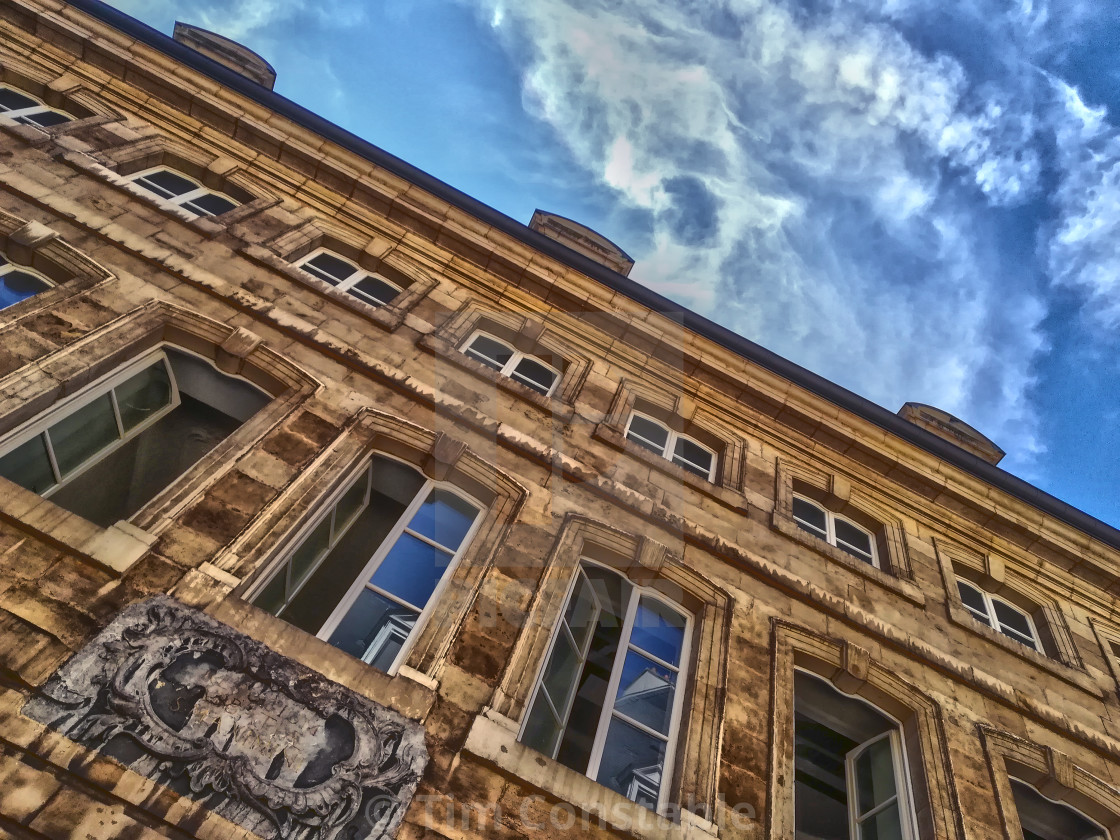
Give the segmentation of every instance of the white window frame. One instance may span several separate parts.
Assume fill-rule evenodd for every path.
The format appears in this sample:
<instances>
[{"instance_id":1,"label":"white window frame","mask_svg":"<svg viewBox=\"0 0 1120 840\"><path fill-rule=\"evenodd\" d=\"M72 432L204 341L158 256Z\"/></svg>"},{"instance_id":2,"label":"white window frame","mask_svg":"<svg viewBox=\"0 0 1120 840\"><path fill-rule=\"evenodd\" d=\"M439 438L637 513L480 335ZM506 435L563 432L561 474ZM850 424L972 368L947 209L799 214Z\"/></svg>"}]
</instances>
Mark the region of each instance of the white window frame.
<instances>
[{"instance_id":1,"label":"white window frame","mask_svg":"<svg viewBox=\"0 0 1120 840\"><path fill-rule=\"evenodd\" d=\"M445 592L454 573L482 523L486 507L478 500L449 483L426 478L411 501L388 532L315 636L327 642L357 600L369 580L433 490L438 489L450 492L477 508L475 518L449 560L441 578L414 623L410 632L393 662L385 673L393 677L402 665ZM371 455L357 468L348 473L345 479L317 508L317 513L291 532L291 536L286 538L276 560L267 564L267 570L256 584L247 591L244 598L251 603L262 593L282 567L286 567L285 574L290 576L290 560L303 541L329 516L334 517L336 505L363 473L369 473L373 459ZM337 544L337 539L306 573L284 604L289 604L315 574ZM403 464L422 476L422 471L415 465L382 452L375 452L375 456ZM379 594L404 606L404 602L392 595L377 590ZM368 505L372 485L367 483L365 501ZM433 541L421 535L409 533L430 545ZM362 661L366 661L377 646L371 645ZM353 524L353 517L346 528Z\"/></svg>"},{"instance_id":2,"label":"white window frame","mask_svg":"<svg viewBox=\"0 0 1120 840\"><path fill-rule=\"evenodd\" d=\"M295 266L317 281L327 283L339 291L344 292L371 306L382 307L390 306L396 298L405 291L401 286L378 273L366 271L352 261L325 247L321 247L304 256ZM310 270L306 266L311 260L322 255L327 255L351 266L354 270L352 274L344 279L331 281L323 278L317 273L318 269ZM389 301L383 302L371 300L362 292L353 288L360 282L367 278L372 278L393 288L397 294Z\"/></svg>"},{"instance_id":3,"label":"white window frame","mask_svg":"<svg viewBox=\"0 0 1120 840\"><path fill-rule=\"evenodd\" d=\"M984 602L987 615L982 616L961 597L961 603L971 616L1002 635L1031 648L1041 654L1046 655L1036 624L1030 613L1012 602L988 592L970 580L959 577L957 579L959 597L959 587L964 586L970 588L981 596ZM1024 641L1021 631L1007 627L999 619L994 606L997 602L1012 610L1024 618L1030 630L1031 642Z\"/></svg>"},{"instance_id":4,"label":"white window frame","mask_svg":"<svg viewBox=\"0 0 1120 840\"><path fill-rule=\"evenodd\" d=\"M538 694L541 690L557 639L565 625L564 616L580 580L580 571L583 566L597 566L626 580L631 589L625 609L620 642L616 652L585 775L596 783L611 719L616 716L625 723L666 743L666 748L656 812L665 814L682 721L693 639L694 615L656 590L638 585L620 570L582 556L571 579L561 612L553 628L547 651L526 705L517 738L520 743L524 735ZM685 620L681 659L679 666L673 666L645 650L635 649L640 655L676 672L678 676L669 728L667 736L615 710L616 696L627 656L632 649L632 632L638 606L643 596L662 603ZM573 691L562 714L563 722L557 749L568 726L568 720L575 697ZM577 680L586 661L587 649L595 633L591 633L579 653L581 663L577 670ZM598 613L602 611L597 594L592 590Z\"/></svg>"},{"instance_id":5,"label":"white window frame","mask_svg":"<svg viewBox=\"0 0 1120 840\"><path fill-rule=\"evenodd\" d=\"M506 377L521 384L537 393L542 393L533 385L528 383L523 379L514 375L519 364L526 359L540 365L550 371L553 375L552 384L543 396L551 396L555 391L561 379L561 371L544 361L538 356L520 351L507 341L483 330L476 330L461 346L462 353ZM479 359L474 353L482 354L472 350L472 345L480 336L502 345L512 354L510 360L499 368ZM496 364L498 360L490 360Z\"/></svg>"},{"instance_id":6,"label":"white window frame","mask_svg":"<svg viewBox=\"0 0 1120 840\"><path fill-rule=\"evenodd\" d=\"M31 124L41 128L45 128L32 120L24 121L20 117L32 117L37 114L44 113L53 113L61 115L67 118L67 122L74 121L75 116L61 109L51 107L43 103L41 99L26 91L9 84L0 84L0 89L10 90L35 101L38 105L17 109L0 111L0 119L21 124Z\"/></svg>"},{"instance_id":7,"label":"white window frame","mask_svg":"<svg viewBox=\"0 0 1120 840\"><path fill-rule=\"evenodd\" d=\"M663 421L643 412L633 410L627 420L624 436L629 440L693 474L706 478L709 482L713 482L719 456L715 451L690 436L674 431ZM702 449L711 456L711 462L705 477L700 471L701 465L682 459L697 469L691 469L679 463L675 451L676 445L682 439ZM657 425L666 431L667 437L664 447L635 432L631 439L631 427L636 417Z\"/></svg>"},{"instance_id":8,"label":"white window frame","mask_svg":"<svg viewBox=\"0 0 1120 840\"><path fill-rule=\"evenodd\" d=\"M169 361L162 347L127 364L121 368L74 393L70 397L51 407L27 424L0 437L0 454L6 455L28 441L38 436L55 424L103 396L109 393L119 438L102 449L70 473L62 475L51 445L46 447L48 458L56 483L38 495L48 498L157 422L180 405L181 401L177 383ZM170 403L125 433L117 401L113 389L144 369L160 361L161 360L172 389Z\"/></svg>"},{"instance_id":9,"label":"white window frame","mask_svg":"<svg viewBox=\"0 0 1120 840\"><path fill-rule=\"evenodd\" d=\"M242 202L221 191L208 188L203 185L196 179L171 166L165 165L161 165L130 174L126 177L132 184L151 196L159 203L175 207L189 214L194 218L216 218L215 214L205 213L199 213L183 205L195 199L208 195L215 195L232 203L235 207L241 206ZM138 180L152 174L165 171L198 185L196 189L182 194L170 197L162 195L151 188L138 182Z\"/></svg>"},{"instance_id":10,"label":"white window frame","mask_svg":"<svg viewBox=\"0 0 1120 840\"><path fill-rule=\"evenodd\" d=\"M15 263L8 258L6 254L0 252L0 257L4 261L0 266L0 277L16 272L28 274L45 284L46 288L24 299L27 300L36 295L56 286L56 283L38 271L27 266ZM23 301L18 301L8 306L13 306ZM1 311L9 307L0 307Z\"/></svg>"},{"instance_id":11,"label":"white window frame","mask_svg":"<svg viewBox=\"0 0 1120 840\"><path fill-rule=\"evenodd\" d=\"M802 501L821 511L825 518L825 535L821 536L819 526L799 518L791 507L791 516L801 529L821 538L833 546L869 564L877 569L881 568L876 537L874 533L863 526L842 515L835 513L811 498L795 492L792 499ZM868 537L870 548L869 557L859 548L838 538L836 532L836 521L841 521Z\"/></svg>"}]
</instances>

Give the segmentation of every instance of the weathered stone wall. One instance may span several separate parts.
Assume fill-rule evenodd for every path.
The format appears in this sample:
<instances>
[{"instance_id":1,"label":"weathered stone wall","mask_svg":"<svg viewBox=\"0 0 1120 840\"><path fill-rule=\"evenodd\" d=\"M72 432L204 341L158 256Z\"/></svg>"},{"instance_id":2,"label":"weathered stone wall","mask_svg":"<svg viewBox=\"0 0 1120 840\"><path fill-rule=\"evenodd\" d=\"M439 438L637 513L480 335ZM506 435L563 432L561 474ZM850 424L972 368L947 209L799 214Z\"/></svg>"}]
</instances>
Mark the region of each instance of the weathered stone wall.
<instances>
[{"instance_id":1,"label":"weathered stone wall","mask_svg":"<svg viewBox=\"0 0 1120 840\"><path fill-rule=\"evenodd\" d=\"M132 604L166 594L423 727L429 760L398 837L432 838L789 836L792 668L802 666L889 707L904 724L924 837L1005 837L1003 747L1058 792L1080 791L1120 822L1120 809L1091 780L1120 786L1120 703L1107 638L1120 638L1116 599L1120 558L1110 549L637 305L196 74L53 1L0 0L0 66L12 83L32 81L97 114L49 132L0 124L0 209L9 220L0 249L46 272L71 259L58 288L0 312L0 435L148 347L164 340L270 378L270 408L134 518L132 530L101 529L6 481L0 484L0 837L254 837L207 806L67 738L21 711L62 665ZM579 546L564 539L582 521L610 527L598 536L659 580L671 580L694 598L696 670L690 675L672 799L709 816L661 819L516 744L516 724L543 659L527 661L545 591L573 569ZM250 605L242 598L287 536L346 466L372 450L392 452L433 476L449 475L489 496L487 519L400 672L391 678ZM474 319L491 315L561 345L575 364L553 403L457 355ZM401 272L418 292L406 307L372 310L309 282L289 264L327 236L366 262ZM188 220L138 194L122 176L170 160L263 197L217 219ZM636 399L682 418L724 452L719 476L710 484L623 440L620 428ZM789 525L793 487L881 522L890 571L875 570ZM1043 657L969 620L954 593L955 573L1049 606L1050 651ZM28 245L29 221L48 227L57 237Z\"/></svg>"}]
</instances>

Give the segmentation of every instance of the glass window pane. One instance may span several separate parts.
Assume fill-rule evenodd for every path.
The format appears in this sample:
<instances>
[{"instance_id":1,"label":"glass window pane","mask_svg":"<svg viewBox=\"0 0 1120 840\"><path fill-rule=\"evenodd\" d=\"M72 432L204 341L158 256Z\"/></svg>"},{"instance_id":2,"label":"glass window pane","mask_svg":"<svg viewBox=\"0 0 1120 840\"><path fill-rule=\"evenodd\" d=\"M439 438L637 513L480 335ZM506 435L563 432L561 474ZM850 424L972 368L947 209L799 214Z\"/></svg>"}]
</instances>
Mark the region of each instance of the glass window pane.
<instances>
[{"instance_id":1,"label":"glass window pane","mask_svg":"<svg viewBox=\"0 0 1120 840\"><path fill-rule=\"evenodd\" d=\"M580 651L584 650L589 634L593 631L597 612L597 608L592 591L592 587L585 574L581 571L571 597L565 616L565 621L571 632L577 647Z\"/></svg>"},{"instance_id":2,"label":"glass window pane","mask_svg":"<svg viewBox=\"0 0 1120 840\"><path fill-rule=\"evenodd\" d=\"M987 606L984 598L980 591L971 585L962 581L958 581L958 590L963 604L975 613L978 613L983 616L983 620L987 623Z\"/></svg>"},{"instance_id":3,"label":"glass window pane","mask_svg":"<svg viewBox=\"0 0 1120 840\"><path fill-rule=\"evenodd\" d=\"M611 719L597 778L598 782L649 808L655 808L660 788L666 745L664 741L647 734L616 718Z\"/></svg>"},{"instance_id":4,"label":"glass window pane","mask_svg":"<svg viewBox=\"0 0 1120 840\"><path fill-rule=\"evenodd\" d=\"M429 496L408 525L409 529L425 536L453 551L458 548L478 513L478 509L455 494L445 490L435 489Z\"/></svg>"},{"instance_id":5,"label":"glass window pane","mask_svg":"<svg viewBox=\"0 0 1120 840\"><path fill-rule=\"evenodd\" d=\"M629 718L665 735L669 734L677 673L631 650L626 655L615 701L615 710Z\"/></svg>"},{"instance_id":6,"label":"glass window pane","mask_svg":"<svg viewBox=\"0 0 1120 840\"><path fill-rule=\"evenodd\" d=\"M676 611L655 599L643 597L638 606L631 635L631 644L673 665L679 665L685 634L685 618Z\"/></svg>"},{"instance_id":7,"label":"glass window pane","mask_svg":"<svg viewBox=\"0 0 1120 840\"><path fill-rule=\"evenodd\" d=\"M293 593L300 583L314 567L316 562L327 550L329 546L330 526L330 517L328 516L311 531L292 555L291 562L291 586Z\"/></svg>"},{"instance_id":8,"label":"glass window pane","mask_svg":"<svg viewBox=\"0 0 1120 840\"><path fill-rule=\"evenodd\" d=\"M574 688L582 661L565 631L562 627L556 637L552 653L549 660L542 683L543 687L547 690L559 714L565 713L571 693Z\"/></svg>"},{"instance_id":9,"label":"glass window pane","mask_svg":"<svg viewBox=\"0 0 1120 840\"><path fill-rule=\"evenodd\" d=\"M12 270L0 276L0 310L30 297L50 287L49 283L31 273L18 270Z\"/></svg>"},{"instance_id":10,"label":"glass window pane","mask_svg":"<svg viewBox=\"0 0 1120 840\"><path fill-rule=\"evenodd\" d=\"M211 193L207 193L185 202L183 206L202 215L220 215L236 207L236 203L224 197Z\"/></svg>"},{"instance_id":11,"label":"glass window pane","mask_svg":"<svg viewBox=\"0 0 1120 840\"><path fill-rule=\"evenodd\" d=\"M354 284L350 289L350 293L375 305L383 305L389 303L399 294L399 290L390 284L376 277L366 276Z\"/></svg>"},{"instance_id":12,"label":"glass window pane","mask_svg":"<svg viewBox=\"0 0 1120 840\"><path fill-rule=\"evenodd\" d=\"M1030 622L1023 612L999 600L993 599L992 603L996 616L1001 624L1006 626L1028 637L1032 637Z\"/></svg>"},{"instance_id":13,"label":"glass window pane","mask_svg":"<svg viewBox=\"0 0 1120 840\"><path fill-rule=\"evenodd\" d=\"M824 538L826 531L826 518L824 510L812 503L799 497L794 497L792 507L793 515L800 525Z\"/></svg>"},{"instance_id":14,"label":"glass window pane","mask_svg":"<svg viewBox=\"0 0 1120 840\"><path fill-rule=\"evenodd\" d=\"M898 805L896 801L862 823L859 829L859 840L903 840L903 835Z\"/></svg>"},{"instance_id":15,"label":"glass window pane","mask_svg":"<svg viewBox=\"0 0 1120 840\"><path fill-rule=\"evenodd\" d=\"M184 194L198 189L198 185L189 179L167 170L160 170L148 174L136 179L136 183L147 187L163 197L172 197Z\"/></svg>"},{"instance_id":16,"label":"glass window pane","mask_svg":"<svg viewBox=\"0 0 1120 840\"><path fill-rule=\"evenodd\" d=\"M44 110L36 113L26 115L23 119L41 127L50 127L68 122L72 119L64 114L49 110Z\"/></svg>"},{"instance_id":17,"label":"glass window pane","mask_svg":"<svg viewBox=\"0 0 1120 840\"><path fill-rule=\"evenodd\" d=\"M344 493L337 503L334 523L334 540L337 541L345 531L354 517L366 505L366 494L369 481L369 469L363 472Z\"/></svg>"},{"instance_id":18,"label":"glass window pane","mask_svg":"<svg viewBox=\"0 0 1120 840\"><path fill-rule=\"evenodd\" d=\"M279 612L285 603L286 593L286 580L287 564L281 564L279 569L265 587L253 601L254 605L275 615Z\"/></svg>"},{"instance_id":19,"label":"glass window pane","mask_svg":"<svg viewBox=\"0 0 1120 840\"><path fill-rule=\"evenodd\" d=\"M497 370L502 369L511 359L514 351L503 343L484 335L478 335L471 343L466 351L467 355Z\"/></svg>"},{"instance_id":20,"label":"glass window pane","mask_svg":"<svg viewBox=\"0 0 1120 840\"><path fill-rule=\"evenodd\" d=\"M510 376L542 394L548 394L556 379L556 373L544 365L531 358L522 358Z\"/></svg>"},{"instance_id":21,"label":"glass window pane","mask_svg":"<svg viewBox=\"0 0 1120 840\"><path fill-rule=\"evenodd\" d=\"M37 435L0 458L0 475L35 493L42 493L55 484L54 476L50 466L46 448L42 435Z\"/></svg>"},{"instance_id":22,"label":"glass window pane","mask_svg":"<svg viewBox=\"0 0 1120 840\"><path fill-rule=\"evenodd\" d=\"M675 443L673 461L679 465L704 477L710 476L713 459L712 453L690 440L680 437Z\"/></svg>"},{"instance_id":23,"label":"glass window pane","mask_svg":"<svg viewBox=\"0 0 1120 840\"><path fill-rule=\"evenodd\" d=\"M387 670L403 644L402 632L406 638L418 615L415 611L403 607L368 589L363 589L359 597L330 637L330 644L358 658L364 658L383 670Z\"/></svg>"},{"instance_id":24,"label":"glass window pane","mask_svg":"<svg viewBox=\"0 0 1120 840\"><path fill-rule=\"evenodd\" d=\"M627 438L651 450L663 455L668 441L668 429L660 424L639 415L633 415L627 430Z\"/></svg>"},{"instance_id":25,"label":"glass window pane","mask_svg":"<svg viewBox=\"0 0 1120 840\"><path fill-rule=\"evenodd\" d=\"M82 407L72 414L55 423L48 431L59 469L64 477L92 458L100 451L120 439L109 395L105 394Z\"/></svg>"},{"instance_id":26,"label":"glass window pane","mask_svg":"<svg viewBox=\"0 0 1120 840\"><path fill-rule=\"evenodd\" d=\"M302 268L311 270L313 274L332 283L336 283L349 277L358 270L355 266L329 253L320 253L303 263Z\"/></svg>"},{"instance_id":27,"label":"glass window pane","mask_svg":"<svg viewBox=\"0 0 1120 840\"><path fill-rule=\"evenodd\" d=\"M855 775L857 791L858 815L866 814L877 806L891 799L896 793L892 751L889 738L881 738L865 748L855 759Z\"/></svg>"},{"instance_id":28,"label":"glass window pane","mask_svg":"<svg viewBox=\"0 0 1120 840\"><path fill-rule=\"evenodd\" d=\"M428 544L407 533L403 532L371 578L372 584L420 609L424 607L447 568L452 555Z\"/></svg>"},{"instance_id":29,"label":"glass window pane","mask_svg":"<svg viewBox=\"0 0 1120 840\"><path fill-rule=\"evenodd\" d=\"M541 691L539 691L529 715L521 739L522 743L551 757L555 754L556 746L561 730L560 726Z\"/></svg>"},{"instance_id":30,"label":"glass window pane","mask_svg":"<svg viewBox=\"0 0 1120 840\"><path fill-rule=\"evenodd\" d=\"M114 389L117 399L118 407L123 427L127 431L134 428L153 416L161 409L170 404L172 392L171 384L164 363L160 361L130 378Z\"/></svg>"},{"instance_id":31,"label":"glass window pane","mask_svg":"<svg viewBox=\"0 0 1120 840\"><path fill-rule=\"evenodd\" d=\"M0 88L0 111L19 110L40 105L37 101L25 95L8 88Z\"/></svg>"},{"instance_id":32,"label":"glass window pane","mask_svg":"<svg viewBox=\"0 0 1120 840\"><path fill-rule=\"evenodd\" d=\"M835 533L838 540L864 554L871 555L871 540L870 535L837 516L835 520Z\"/></svg>"}]
</instances>

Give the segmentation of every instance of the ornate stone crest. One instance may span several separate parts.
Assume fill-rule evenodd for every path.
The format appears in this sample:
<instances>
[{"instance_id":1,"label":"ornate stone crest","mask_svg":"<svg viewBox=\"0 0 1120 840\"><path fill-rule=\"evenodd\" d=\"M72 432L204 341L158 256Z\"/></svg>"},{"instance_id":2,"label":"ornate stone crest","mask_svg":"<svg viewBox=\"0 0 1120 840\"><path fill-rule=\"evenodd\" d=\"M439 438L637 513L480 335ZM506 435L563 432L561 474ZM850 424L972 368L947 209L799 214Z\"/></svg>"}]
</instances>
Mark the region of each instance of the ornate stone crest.
<instances>
[{"instance_id":1,"label":"ornate stone crest","mask_svg":"<svg viewBox=\"0 0 1120 840\"><path fill-rule=\"evenodd\" d=\"M428 759L422 726L368 700L230 628L165 596L131 606L66 663L26 705L23 712L78 742L109 755L182 794L206 800L208 808L264 837L297 840L379 840L393 837Z\"/></svg>"}]
</instances>

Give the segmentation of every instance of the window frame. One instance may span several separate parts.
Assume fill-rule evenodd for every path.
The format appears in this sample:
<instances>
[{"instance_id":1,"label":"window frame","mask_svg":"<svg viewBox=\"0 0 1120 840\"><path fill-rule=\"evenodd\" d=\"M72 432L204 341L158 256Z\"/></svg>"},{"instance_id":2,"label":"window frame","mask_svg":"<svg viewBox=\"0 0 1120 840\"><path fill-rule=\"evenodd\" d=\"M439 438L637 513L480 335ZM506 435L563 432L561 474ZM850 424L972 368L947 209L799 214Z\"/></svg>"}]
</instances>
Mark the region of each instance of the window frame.
<instances>
[{"instance_id":1,"label":"window frame","mask_svg":"<svg viewBox=\"0 0 1120 840\"><path fill-rule=\"evenodd\" d=\"M830 545L861 561L869 564L874 568L882 570L879 557L876 535L865 527L844 516L833 511L814 499L801 493L794 492L791 501L791 517L798 527L807 532L822 539ZM870 553L867 557L856 547L842 541L836 534L836 521L841 521L867 536L870 547ZM816 526L798 517L793 507L798 501L808 504L823 513L825 518L825 534L823 537Z\"/></svg>"},{"instance_id":2,"label":"window frame","mask_svg":"<svg viewBox=\"0 0 1120 840\"><path fill-rule=\"evenodd\" d=\"M293 263L296 268L318 281L328 284L334 289L347 294L368 305L379 309L392 306L406 291L400 284L392 281L377 272L371 272L329 248L321 246L300 257ZM322 255L327 255L352 267L354 271L347 278L331 280L318 273L318 269L308 270L307 265L311 260ZM396 290L394 296L386 301L376 301L371 299L363 292L353 289L356 284L369 277Z\"/></svg>"},{"instance_id":3,"label":"window frame","mask_svg":"<svg viewBox=\"0 0 1120 840\"><path fill-rule=\"evenodd\" d=\"M460 353L509 379L522 385L545 397L551 397L555 392L562 378L562 371L535 355L518 349L511 343L486 330L476 329L460 346ZM518 366L526 359L540 365L553 374L553 379L547 391L542 391L534 385L514 375ZM503 365L496 366L498 360L492 360L477 351L472 352L472 345L480 336L504 346L511 354L510 360Z\"/></svg>"},{"instance_id":4,"label":"window frame","mask_svg":"<svg viewBox=\"0 0 1120 840\"><path fill-rule=\"evenodd\" d=\"M690 693L690 671L695 619L692 613L654 588L642 585L617 568L582 555L577 562L558 616L552 631L534 682L523 708L522 718L518 726L516 741L521 745L533 709L551 662L557 640L566 624L565 615L578 585L585 565L598 567L625 580L631 588L626 605L618 648L615 653L586 771L571 770L585 776L594 783L606 788L597 779L611 722L616 715L617 692L627 657L633 645L632 639L633 625L639 604L644 596L656 600L684 618L685 624L680 663L675 669L678 677L668 733L665 737L665 755L655 811L658 815L664 813L671 788L685 709L685 696ZM554 750L558 750L567 728L575 693L573 692L567 703L559 739ZM663 735L623 714L622 722L660 739ZM639 653L667 667L674 667L642 649L636 649ZM554 762L558 758L524 745ZM580 654L581 672L587 656L585 651ZM642 806L637 800L627 796L633 803ZM586 642L590 645L593 633Z\"/></svg>"},{"instance_id":5,"label":"window frame","mask_svg":"<svg viewBox=\"0 0 1120 840\"><path fill-rule=\"evenodd\" d=\"M425 480L362 568L320 628L312 635L326 643L358 599L370 578L379 567L429 495L436 489L447 490L476 508L474 519L444 569L440 579L412 626L409 634L391 665L383 672L390 677L395 676L405 662L444 593L487 516L488 506L450 482L436 480L426 475L414 464L380 450L365 455L358 467L347 472L342 480L282 539L273 559L265 563L259 577L243 594L244 600L253 604L283 567L290 581L291 559L303 543L328 516L333 517L338 503L363 474L371 474L371 467L377 457L396 462L413 470ZM305 574L298 587L287 598L285 606L290 603L327 559L336 545L336 540ZM368 505L372 483L372 477L366 488L363 510ZM364 658L375 648L371 645L364 656L357 659L366 665L371 665ZM347 524L347 532L357 518L356 514ZM286 626L310 633L286 621ZM351 656L347 651L335 647L340 654Z\"/></svg>"},{"instance_id":6,"label":"window frame","mask_svg":"<svg viewBox=\"0 0 1120 840\"><path fill-rule=\"evenodd\" d=\"M714 483L720 457L714 450L692 437L676 431L667 423L643 411L632 409L627 419L623 432L624 439L651 452L698 477ZM682 458L685 463L678 462L676 452L676 443L682 440L692 444L707 452L712 458L707 474L702 473L697 464ZM635 432L640 441L631 437L631 428L635 418L639 418L663 428L667 434L666 443L660 451L655 443Z\"/></svg>"},{"instance_id":7,"label":"window frame","mask_svg":"<svg viewBox=\"0 0 1120 840\"><path fill-rule=\"evenodd\" d=\"M45 126L33 120L25 120L20 117L29 117L42 113L55 113L67 118L57 125L75 121L78 117L63 109L51 107L42 101L42 99L22 89L8 83L0 82L0 89L6 89L39 103L37 105L23 108L0 111L0 119L14 124L29 125L39 129L46 130L55 126Z\"/></svg>"},{"instance_id":8,"label":"window frame","mask_svg":"<svg viewBox=\"0 0 1120 840\"><path fill-rule=\"evenodd\" d=\"M1030 613L1013 603L984 589L978 584L957 575L956 582L961 603L964 609L974 618L1005 637L1020 643L1045 656L1049 655L1042 643L1036 623ZM1005 627L1005 623L1000 620L995 608L996 602L1003 605L1025 619L1030 630L1031 639L1030 643L1021 638L1021 632L1010 627L1011 633ZM960 591L960 587L967 587L980 595L985 605L987 616L982 618L973 607L968 604Z\"/></svg>"},{"instance_id":9,"label":"window frame","mask_svg":"<svg viewBox=\"0 0 1120 840\"><path fill-rule=\"evenodd\" d=\"M52 289L59 285L41 272L31 267L13 261L4 251L0 250L0 278L15 272L20 272L30 275L35 279L45 284L45 287L22 299L5 306L0 306L0 313Z\"/></svg>"},{"instance_id":10,"label":"window frame","mask_svg":"<svg viewBox=\"0 0 1120 840\"><path fill-rule=\"evenodd\" d=\"M240 207L245 206L245 202L241 202L225 192L207 187L195 178L176 168L165 163L125 175L127 181L161 204L173 206L190 215L192 219L217 218ZM157 172L167 172L197 185L196 189L170 197L164 196L139 181ZM190 202L205 195L213 195L228 201L234 206L221 213L199 213L185 205Z\"/></svg>"}]
</instances>

